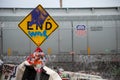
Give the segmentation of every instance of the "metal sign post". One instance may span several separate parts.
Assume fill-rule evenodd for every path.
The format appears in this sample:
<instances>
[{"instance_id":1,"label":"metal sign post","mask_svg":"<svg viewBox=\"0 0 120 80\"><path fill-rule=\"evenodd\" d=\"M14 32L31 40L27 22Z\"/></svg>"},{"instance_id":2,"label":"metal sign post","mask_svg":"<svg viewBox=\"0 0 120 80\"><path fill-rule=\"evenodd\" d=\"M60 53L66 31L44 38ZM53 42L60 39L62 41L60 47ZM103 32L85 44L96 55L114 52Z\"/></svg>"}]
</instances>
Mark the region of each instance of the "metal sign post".
<instances>
[{"instance_id":1,"label":"metal sign post","mask_svg":"<svg viewBox=\"0 0 120 80\"><path fill-rule=\"evenodd\" d=\"M51 33L55 31L58 27L58 25L53 19L41 5L39 5L29 13L18 25L21 30L33 41L36 45L37 46L39 47L48 37L49 35L50 37ZM40 72L38 72L37 71L36 80L40 80Z\"/></svg>"},{"instance_id":2,"label":"metal sign post","mask_svg":"<svg viewBox=\"0 0 120 80\"><path fill-rule=\"evenodd\" d=\"M38 72L37 71L36 80L40 80L40 73Z\"/></svg>"}]
</instances>

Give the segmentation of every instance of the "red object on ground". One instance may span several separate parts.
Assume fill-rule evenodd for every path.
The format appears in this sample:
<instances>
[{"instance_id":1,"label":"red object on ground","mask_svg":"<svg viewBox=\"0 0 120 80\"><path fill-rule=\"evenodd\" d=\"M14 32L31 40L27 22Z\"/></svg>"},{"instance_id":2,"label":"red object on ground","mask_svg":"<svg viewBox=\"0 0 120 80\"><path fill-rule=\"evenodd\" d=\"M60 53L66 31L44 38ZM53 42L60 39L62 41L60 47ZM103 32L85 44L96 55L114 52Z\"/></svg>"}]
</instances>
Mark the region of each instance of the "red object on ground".
<instances>
[{"instance_id":1,"label":"red object on ground","mask_svg":"<svg viewBox=\"0 0 120 80\"><path fill-rule=\"evenodd\" d=\"M69 80L69 78L62 78L62 80Z\"/></svg>"}]
</instances>

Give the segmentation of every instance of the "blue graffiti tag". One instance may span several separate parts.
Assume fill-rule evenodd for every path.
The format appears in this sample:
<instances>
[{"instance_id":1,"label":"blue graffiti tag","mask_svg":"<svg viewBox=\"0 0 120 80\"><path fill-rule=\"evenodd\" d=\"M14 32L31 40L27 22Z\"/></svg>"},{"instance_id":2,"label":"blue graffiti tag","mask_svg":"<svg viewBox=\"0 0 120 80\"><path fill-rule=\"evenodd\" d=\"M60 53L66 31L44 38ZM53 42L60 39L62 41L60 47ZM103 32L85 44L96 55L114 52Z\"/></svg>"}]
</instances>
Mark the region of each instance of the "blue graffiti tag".
<instances>
[{"instance_id":1,"label":"blue graffiti tag","mask_svg":"<svg viewBox=\"0 0 120 80\"><path fill-rule=\"evenodd\" d=\"M12 80L11 79L16 77L17 66L14 66L14 68L13 72L10 76L10 79L8 80Z\"/></svg>"},{"instance_id":2,"label":"blue graffiti tag","mask_svg":"<svg viewBox=\"0 0 120 80\"><path fill-rule=\"evenodd\" d=\"M36 31L37 32L32 31L28 31L28 33L30 37L43 36L44 36L47 40L48 36L46 32L46 30L42 31L44 32Z\"/></svg>"},{"instance_id":3,"label":"blue graffiti tag","mask_svg":"<svg viewBox=\"0 0 120 80\"><path fill-rule=\"evenodd\" d=\"M42 27L42 25L47 17L48 17L48 13L42 10L41 12L38 8L35 8L31 13L31 21L29 22L29 26L33 26L31 25L36 24L36 26L38 26Z\"/></svg>"}]
</instances>

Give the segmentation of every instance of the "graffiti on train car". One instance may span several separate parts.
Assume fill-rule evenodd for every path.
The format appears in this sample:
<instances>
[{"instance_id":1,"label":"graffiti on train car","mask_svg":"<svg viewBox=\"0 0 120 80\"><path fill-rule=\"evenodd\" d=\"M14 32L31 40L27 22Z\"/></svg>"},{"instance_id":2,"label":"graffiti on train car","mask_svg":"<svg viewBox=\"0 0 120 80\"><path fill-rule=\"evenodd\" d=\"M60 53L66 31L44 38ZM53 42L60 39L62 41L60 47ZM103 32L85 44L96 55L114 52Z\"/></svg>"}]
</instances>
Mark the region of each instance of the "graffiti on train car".
<instances>
[{"instance_id":1,"label":"graffiti on train car","mask_svg":"<svg viewBox=\"0 0 120 80\"><path fill-rule=\"evenodd\" d=\"M2 79L8 80L12 80L10 79L15 78L16 71L17 69L17 65L8 64L4 64L3 66L2 73Z\"/></svg>"}]
</instances>

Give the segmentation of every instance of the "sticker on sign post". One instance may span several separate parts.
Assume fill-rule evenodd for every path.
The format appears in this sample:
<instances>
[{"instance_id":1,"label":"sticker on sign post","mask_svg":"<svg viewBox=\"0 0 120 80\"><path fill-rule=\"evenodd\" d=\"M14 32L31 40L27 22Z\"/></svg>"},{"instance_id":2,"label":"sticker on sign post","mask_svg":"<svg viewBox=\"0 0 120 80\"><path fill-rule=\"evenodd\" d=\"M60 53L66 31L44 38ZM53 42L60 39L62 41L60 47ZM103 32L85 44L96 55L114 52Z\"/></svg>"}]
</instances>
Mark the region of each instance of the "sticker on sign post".
<instances>
[{"instance_id":1,"label":"sticker on sign post","mask_svg":"<svg viewBox=\"0 0 120 80\"><path fill-rule=\"evenodd\" d=\"M51 33L55 31L58 27L58 25L54 20L47 12L41 5L39 5L29 13L18 25L21 30L34 42L37 46L40 46L48 37L48 35L49 37Z\"/></svg>"}]
</instances>

